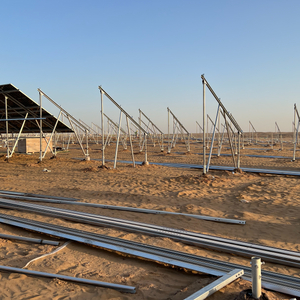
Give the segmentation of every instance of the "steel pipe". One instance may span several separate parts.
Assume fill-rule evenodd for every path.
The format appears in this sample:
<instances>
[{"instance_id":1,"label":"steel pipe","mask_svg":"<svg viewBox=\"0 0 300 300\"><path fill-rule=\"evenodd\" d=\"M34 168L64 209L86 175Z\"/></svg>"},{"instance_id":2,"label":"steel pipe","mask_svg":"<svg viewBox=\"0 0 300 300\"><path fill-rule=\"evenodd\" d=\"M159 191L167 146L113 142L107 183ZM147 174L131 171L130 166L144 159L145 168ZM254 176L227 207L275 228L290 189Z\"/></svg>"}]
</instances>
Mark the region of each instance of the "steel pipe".
<instances>
[{"instance_id":1,"label":"steel pipe","mask_svg":"<svg viewBox=\"0 0 300 300\"><path fill-rule=\"evenodd\" d=\"M48 273L18 268L0 265L0 270L10 272L20 273L23 274L35 276L53 278L57 278L62 280L75 282L78 283L94 285L113 289L120 291L120 292L135 293L136 291L135 287L123 285L104 282L93 280L82 278L73 277L65 275Z\"/></svg>"},{"instance_id":2,"label":"steel pipe","mask_svg":"<svg viewBox=\"0 0 300 300\"><path fill-rule=\"evenodd\" d=\"M0 238L5 239L9 239L23 241L35 243L42 244L55 245L55 246L59 245L59 242L55 241L41 239L25 237L18 236L5 234L0 233Z\"/></svg>"}]
</instances>

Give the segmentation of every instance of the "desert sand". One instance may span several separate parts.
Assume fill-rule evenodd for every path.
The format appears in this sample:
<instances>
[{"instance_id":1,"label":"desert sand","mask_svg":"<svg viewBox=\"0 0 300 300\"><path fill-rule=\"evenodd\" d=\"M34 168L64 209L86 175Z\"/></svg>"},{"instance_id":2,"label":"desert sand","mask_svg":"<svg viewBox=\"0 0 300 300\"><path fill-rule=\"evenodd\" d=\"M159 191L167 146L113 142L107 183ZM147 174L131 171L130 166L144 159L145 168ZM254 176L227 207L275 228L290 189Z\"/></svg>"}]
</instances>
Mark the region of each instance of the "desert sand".
<instances>
[{"instance_id":1,"label":"desert sand","mask_svg":"<svg viewBox=\"0 0 300 300\"><path fill-rule=\"evenodd\" d=\"M172 215L154 215L97 208L82 207L63 204L46 204L52 206L142 222L218 236L296 251L300 250L299 233L300 199L299 177L246 173L235 173L227 171L209 171L207 176L202 176L202 170L169 167L154 165L133 167L132 164L118 163L115 170L111 161L107 162L108 169L101 168L101 144L90 144L89 149L91 161L84 161L78 145L74 144L66 151L60 151L54 160L49 153L42 162L38 162L39 154L15 154L6 162L4 147L0 159L0 170L1 190L76 198L86 202L153 209L246 220L246 225L227 224L195 219L190 217ZM102 281L135 286L137 290L136 294L122 293L111 289L67 282L61 280L33 277L15 273L0 272L0 299L126 299L130 300L151 299L167 299L182 300L218 278L210 275L197 273L118 254L75 242L72 242L59 252L39 259L28 265L27 269L87 278ZM36 214L0 208L0 213L3 213L85 230L225 261L250 266L250 259L188 245L169 239L128 232L106 227L99 227L56 219ZM258 145L248 145L242 152L241 167L291 170L300 171L300 159L292 162L290 158L261 158L243 156L248 154L292 157L292 143L286 143L283 150L279 151L279 144L272 149L262 143ZM55 250L57 246L43 245L0 239L1 265L23 268L30 260ZM202 145L193 141L190 153L186 153L186 149L182 143L178 143L171 153L161 152L158 146L148 145L148 162L164 162L202 164ZM251 287L251 282L239 279L208 298L212 300L224 300L235 299L241 291ZM50 237L0 223L1 233L50 239ZM299 269L266 262L262 269L300 277ZM225 156L218 157L214 156L211 165L232 166L232 158ZM119 147L118 160L131 160L130 151ZM270 291L265 291L270 299L289 299L293 297ZM115 143L105 150L106 159L112 160L114 156ZM144 153L135 155L137 161L144 161ZM230 149L223 148L222 153L230 153ZM67 240L59 240L62 245Z\"/></svg>"}]
</instances>

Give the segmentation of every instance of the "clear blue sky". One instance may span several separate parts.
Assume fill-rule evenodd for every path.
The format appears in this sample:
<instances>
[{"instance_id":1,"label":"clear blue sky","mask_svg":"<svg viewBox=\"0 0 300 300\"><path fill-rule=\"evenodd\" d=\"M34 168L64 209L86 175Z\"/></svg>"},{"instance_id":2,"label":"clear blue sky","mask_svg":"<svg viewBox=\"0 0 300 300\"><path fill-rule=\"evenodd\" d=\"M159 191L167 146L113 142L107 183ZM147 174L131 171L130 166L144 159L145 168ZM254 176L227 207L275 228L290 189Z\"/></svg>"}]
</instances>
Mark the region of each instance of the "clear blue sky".
<instances>
[{"instance_id":1,"label":"clear blue sky","mask_svg":"<svg viewBox=\"0 0 300 300\"><path fill-rule=\"evenodd\" d=\"M196 132L195 121L202 122L202 91L201 74L205 74L206 78L226 107L233 115L244 131L248 131L248 120L252 122L258 131L274 131L276 120L282 131L290 131L292 127L294 103L300 103L300 41L299 37L300 23L300 0L294 0L212 1L176 0L84 0L1 0L1 63L0 84L12 83L34 100L38 101L37 87L41 89L73 115L89 124L92 121L100 125L100 94L98 88L99 84L131 115L137 120L139 107L165 132L167 128L167 107L169 107L189 131ZM116 121L118 116L108 99L104 104L104 110ZM216 111L215 99L207 95L208 112L213 118Z\"/></svg>"}]
</instances>

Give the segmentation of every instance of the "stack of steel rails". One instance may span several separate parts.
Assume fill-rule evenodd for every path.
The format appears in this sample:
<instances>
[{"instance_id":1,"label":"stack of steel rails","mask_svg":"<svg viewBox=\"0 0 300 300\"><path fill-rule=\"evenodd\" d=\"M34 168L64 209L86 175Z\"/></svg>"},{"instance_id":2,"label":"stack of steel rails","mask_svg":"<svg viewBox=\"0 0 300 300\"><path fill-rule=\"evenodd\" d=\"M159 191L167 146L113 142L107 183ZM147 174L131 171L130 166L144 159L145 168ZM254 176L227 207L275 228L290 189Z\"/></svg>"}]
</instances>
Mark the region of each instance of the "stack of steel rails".
<instances>
[{"instance_id":1,"label":"stack of steel rails","mask_svg":"<svg viewBox=\"0 0 300 300\"><path fill-rule=\"evenodd\" d=\"M43 201L45 202L53 200L60 201L58 200L65 201L78 201L80 200L75 198L61 197L53 196L36 194L30 193L26 193L10 191L0 190L0 196L4 197L8 197L12 198L25 200L32 201Z\"/></svg>"},{"instance_id":2,"label":"stack of steel rails","mask_svg":"<svg viewBox=\"0 0 300 300\"><path fill-rule=\"evenodd\" d=\"M300 253L293 251L260 245L209 235L155 225L115 218L81 212L53 207L15 201L0 198L0 207L25 211L41 214L56 218L61 218L73 221L73 222L90 224L91 225L112 227L127 231L169 238L174 240L208 249L235 254L246 257L258 256L259 257L266 261L294 267L300 268Z\"/></svg>"},{"instance_id":3,"label":"stack of steel rails","mask_svg":"<svg viewBox=\"0 0 300 300\"><path fill-rule=\"evenodd\" d=\"M19 227L33 231L71 240L86 244L95 246L127 255L134 256L160 263L166 264L217 276L222 276L234 269L244 269L243 279L251 281L251 268L239 265L198 256L186 253L159 247L147 245L118 238L111 237L66 227L56 225L49 223L45 223L7 215L0 213L0 222L6 224ZM300 278L285 275L267 271L262 271L262 286L265 288L294 296L300 297Z\"/></svg>"}]
</instances>

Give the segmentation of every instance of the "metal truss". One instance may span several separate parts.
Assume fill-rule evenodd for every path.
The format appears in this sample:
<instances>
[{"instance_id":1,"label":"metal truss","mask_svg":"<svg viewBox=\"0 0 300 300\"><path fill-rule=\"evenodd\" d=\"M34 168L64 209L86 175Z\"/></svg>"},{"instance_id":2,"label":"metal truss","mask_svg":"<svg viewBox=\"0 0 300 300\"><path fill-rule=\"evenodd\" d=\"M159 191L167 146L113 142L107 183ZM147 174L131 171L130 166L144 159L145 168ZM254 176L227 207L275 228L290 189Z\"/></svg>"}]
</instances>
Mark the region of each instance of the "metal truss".
<instances>
[{"instance_id":1,"label":"metal truss","mask_svg":"<svg viewBox=\"0 0 300 300\"><path fill-rule=\"evenodd\" d=\"M48 147L50 150L49 144L55 132L56 126L61 117L63 116L68 120L71 127L80 146L82 151L85 156L85 160L90 160L90 157L88 151L88 137L89 129L76 119L64 109L59 105L40 89L38 89L39 94L40 106L41 107L40 116L41 119L42 117L42 98L43 96L53 104L59 109L59 113L57 119L57 121L52 131L44 152L43 152L42 148L42 144L43 130L42 132L43 125L42 118L40 121L39 127L40 129L40 162L44 158ZM80 138L80 132L85 134L86 140L86 151L83 147L82 141ZM56 155L56 147L54 144L54 148L55 150L54 155Z\"/></svg>"},{"instance_id":2,"label":"metal truss","mask_svg":"<svg viewBox=\"0 0 300 300\"><path fill-rule=\"evenodd\" d=\"M282 134L279 127L277 122L275 120L275 130L276 142L279 142L279 140L281 145L280 150L283 150L283 145Z\"/></svg>"},{"instance_id":3,"label":"metal truss","mask_svg":"<svg viewBox=\"0 0 300 300\"><path fill-rule=\"evenodd\" d=\"M106 148L107 144L109 147L112 138L113 136L117 136L118 132L118 129L120 125L116 123L110 118L105 114L103 113L104 116L107 120L107 134L104 148ZM120 128L120 134L122 134L120 137L124 150L128 149L127 148L127 138L128 134L121 126Z\"/></svg>"},{"instance_id":4,"label":"metal truss","mask_svg":"<svg viewBox=\"0 0 300 300\"><path fill-rule=\"evenodd\" d=\"M97 234L91 232L69 228L48 223L39 222L32 220L1 214L0 215L0 222L32 231L34 231L57 237L64 238L108 250L150 260L157 263L161 263L186 269L209 274L216 276L222 276L234 269L243 269L245 274L241 277L245 280L251 281L251 268L244 266L203 257L190 254L165 248L134 242L128 240ZM295 296L300 297L300 279L296 277L290 276L268 271L262 271L262 287L275 291Z\"/></svg>"},{"instance_id":5,"label":"metal truss","mask_svg":"<svg viewBox=\"0 0 300 300\"><path fill-rule=\"evenodd\" d=\"M240 168L240 148L241 136L243 132L241 128L236 121L232 115L227 110L223 104L209 84L203 75L201 75L203 87L203 135L204 139L203 144L203 175L209 170L209 166L212 153L213 145L218 121L219 123L220 113L223 118L225 122L225 125L232 155L234 166L236 168ZM218 104L218 106L213 130L210 148L210 152L209 154L208 161L206 164L206 140L205 142L207 129L206 118L206 103L205 99L206 95L206 86L214 97ZM237 159L235 159L235 155L237 155Z\"/></svg>"},{"instance_id":6,"label":"metal truss","mask_svg":"<svg viewBox=\"0 0 300 300\"><path fill-rule=\"evenodd\" d=\"M163 132L152 122L148 116L146 116L144 112L142 112L139 108L139 125L145 129L148 133L149 140L150 138L152 142L154 147L156 146L156 142L157 142L162 152L164 151L164 144L163 140L164 136ZM144 146L143 142L141 138L141 133L139 130L140 144L140 151L142 151ZM146 120L146 122L143 121L143 116Z\"/></svg>"},{"instance_id":7,"label":"metal truss","mask_svg":"<svg viewBox=\"0 0 300 300\"><path fill-rule=\"evenodd\" d=\"M80 119L79 120L84 126L88 128L90 133L89 136L90 138L91 136L91 140L92 138L97 145L98 143L98 141L99 133L90 126L88 125Z\"/></svg>"},{"instance_id":8,"label":"metal truss","mask_svg":"<svg viewBox=\"0 0 300 300\"><path fill-rule=\"evenodd\" d=\"M294 124L293 129L294 127L293 134L293 145L294 143L293 152L293 156L292 161L295 161L296 159L296 150L298 142L298 137L300 122L300 118L298 110L296 104L294 104Z\"/></svg>"},{"instance_id":9,"label":"metal truss","mask_svg":"<svg viewBox=\"0 0 300 300\"><path fill-rule=\"evenodd\" d=\"M256 143L257 145L257 132L250 120L249 121L249 144L251 145L254 140L255 145ZM255 133L255 137L254 139L254 135Z\"/></svg>"},{"instance_id":10,"label":"metal truss","mask_svg":"<svg viewBox=\"0 0 300 300\"><path fill-rule=\"evenodd\" d=\"M132 124L142 132L143 132L144 136L145 154L145 159L144 163L148 165L147 156L147 133L128 113L109 95L100 85L99 87L101 98L101 116L102 138L102 166L105 166L105 141L104 122L103 99L103 95L104 95L118 108L120 112L118 128L116 146L114 162L114 168L116 168L117 161L118 149L120 137L121 128L122 114L124 114L126 118L127 130L128 135L130 144L132 159L133 165L135 168L135 162L132 141L132 137L130 129L130 124L129 120L130 120Z\"/></svg>"},{"instance_id":11,"label":"metal truss","mask_svg":"<svg viewBox=\"0 0 300 300\"><path fill-rule=\"evenodd\" d=\"M187 150L187 152L190 152L190 134L178 119L171 110L167 106L168 116L168 152L166 153L170 154L171 153L171 149L175 147L177 139L178 139L179 135L184 140ZM171 139L170 130L170 115L171 115L173 120L172 133L172 137Z\"/></svg>"}]
</instances>

